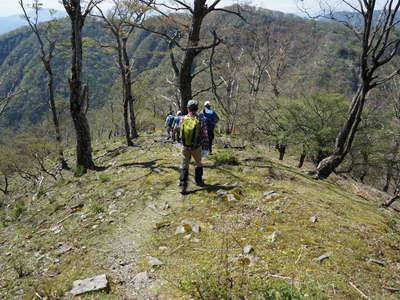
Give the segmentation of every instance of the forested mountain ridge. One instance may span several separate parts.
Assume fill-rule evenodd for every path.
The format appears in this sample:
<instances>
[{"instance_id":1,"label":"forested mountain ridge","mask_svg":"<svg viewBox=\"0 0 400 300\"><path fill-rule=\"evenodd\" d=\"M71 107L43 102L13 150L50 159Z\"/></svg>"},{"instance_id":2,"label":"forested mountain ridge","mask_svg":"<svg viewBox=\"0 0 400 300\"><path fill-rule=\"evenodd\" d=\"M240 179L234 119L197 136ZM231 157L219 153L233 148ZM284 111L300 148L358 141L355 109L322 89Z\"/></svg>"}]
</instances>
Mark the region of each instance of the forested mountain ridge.
<instances>
[{"instance_id":1,"label":"forested mountain ridge","mask_svg":"<svg viewBox=\"0 0 400 300\"><path fill-rule=\"evenodd\" d=\"M251 7L244 11L244 16L256 21L258 25L263 24L267 27L276 25L274 30L285 35L287 31L299 31L299 45L317 37L320 44L317 51L312 51L310 55L300 54L302 62L297 64L296 68L289 66L290 72L295 74L303 84L305 76L307 82L320 88L331 88L330 79L337 78L345 82L354 81L350 84L336 85L334 88L349 93L348 87L357 86L357 78L354 79L355 67L348 63L349 68L344 69L341 60L354 61L358 55L345 47L342 51L339 45L347 39L342 31L335 32L336 25L310 21L291 15ZM2 126L15 128L40 122L47 113L46 95L44 70L37 55L38 47L36 40L27 26L16 31L3 35L0 39L0 83L0 94L6 94L12 87L23 90L22 94L15 98L9 107L7 114L1 120ZM99 48L94 39L110 39L100 24L92 19L84 26L84 33L87 44L84 55L84 81L88 83L92 108L101 108L112 95L112 87L119 78L112 56L108 50ZM168 56L166 55L167 43L162 39L145 31L138 30L130 42L129 50L136 58L135 66L139 72L157 67L153 72L146 72L153 75L157 87L165 86L158 93L168 92L168 86L164 81L171 73ZM217 14L208 19L203 32L206 33L215 27L221 34L224 40L232 49L237 48L251 47L250 42L246 37L246 30L253 31L252 25L245 24L234 16ZM56 57L54 62L57 79L57 95L61 105L68 94L67 84L68 65L70 60L67 54L69 25L64 20L60 20L62 27L60 35L63 40L60 52ZM326 69L322 72L316 72L311 69ZM299 58L291 56L292 62ZM309 33L314 36L308 40ZM205 76L203 81L210 81ZM333 68L325 68L326 64Z\"/></svg>"}]
</instances>

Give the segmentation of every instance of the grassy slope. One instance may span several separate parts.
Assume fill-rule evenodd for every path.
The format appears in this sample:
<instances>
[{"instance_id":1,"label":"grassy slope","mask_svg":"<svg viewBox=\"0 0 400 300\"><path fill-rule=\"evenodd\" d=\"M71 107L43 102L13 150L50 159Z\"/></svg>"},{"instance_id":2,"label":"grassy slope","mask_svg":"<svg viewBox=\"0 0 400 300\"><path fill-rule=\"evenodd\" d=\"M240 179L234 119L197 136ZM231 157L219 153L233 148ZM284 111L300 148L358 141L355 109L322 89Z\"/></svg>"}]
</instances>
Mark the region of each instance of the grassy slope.
<instances>
[{"instance_id":1,"label":"grassy slope","mask_svg":"<svg viewBox=\"0 0 400 300\"><path fill-rule=\"evenodd\" d=\"M89 299L120 299L124 296L142 299L154 295L164 299L188 298L177 286L192 292L196 290L212 290L221 269L239 280L232 283L232 289L245 289L253 283L247 278L257 278L274 283L279 278L301 289L301 293L336 299L357 299L361 294L350 285L350 281L372 299L398 299L399 295L383 291L382 286L400 287L400 219L397 212L377 207L383 196L363 185L333 177L326 181L316 181L290 165L295 163L290 158L283 164L272 158L277 155L262 147L249 147L244 151L233 151L239 159L239 166L216 166L212 160L206 159L205 180L209 185L204 188L189 187L196 192L181 197L176 186L179 163L179 149L174 145L161 143L159 138L144 137L137 140L138 145L114 157L106 156L98 159L96 163L108 167L103 171L76 178L66 173L65 178L54 184L49 184L33 199L28 187L17 193L27 209L20 215L17 222L11 221L16 212L14 199L0 216L7 227L0 227L0 299L32 298L36 289L42 296L46 293L68 299L68 292L74 280L106 273L111 281L110 294L96 293L83 297ZM139 291L135 291L132 279L137 272L150 269L147 263L146 255L158 256L166 265L151 273L152 281ZM175 235L175 230L183 218L198 222L202 229L200 233L192 233L190 240L182 237L186 234ZM255 250L250 256L259 257L259 262L249 267L241 255L243 245L251 244ZM118 148L119 143L109 143L96 148L96 156L101 156L107 150ZM57 242L69 243L74 249L58 256ZM235 195L236 200L216 199L218 189ZM319 264L311 259L331 251L333 256ZM276 191L280 196L268 201L264 195L267 191ZM384 267L367 261L371 258L386 262ZM69 207L84 202L84 207L73 212ZM171 224L158 230L153 228L160 222ZM16 280L17 270L30 274ZM318 216L318 223L310 222L310 216ZM276 239L272 241L271 236L275 231ZM159 246L165 246L168 250L160 250Z\"/></svg>"}]
</instances>

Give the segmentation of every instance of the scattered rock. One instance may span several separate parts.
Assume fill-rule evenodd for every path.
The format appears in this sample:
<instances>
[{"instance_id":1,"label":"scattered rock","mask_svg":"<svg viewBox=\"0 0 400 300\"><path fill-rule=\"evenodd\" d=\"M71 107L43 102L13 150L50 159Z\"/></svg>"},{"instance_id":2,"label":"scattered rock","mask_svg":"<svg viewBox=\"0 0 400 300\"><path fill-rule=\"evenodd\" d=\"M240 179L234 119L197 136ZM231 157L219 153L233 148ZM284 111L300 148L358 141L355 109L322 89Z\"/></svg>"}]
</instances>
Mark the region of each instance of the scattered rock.
<instances>
[{"instance_id":1,"label":"scattered rock","mask_svg":"<svg viewBox=\"0 0 400 300\"><path fill-rule=\"evenodd\" d=\"M57 254L57 255L61 255L64 254L69 251L73 249L73 247L66 243L61 242L57 244L58 249Z\"/></svg>"},{"instance_id":2,"label":"scattered rock","mask_svg":"<svg viewBox=\"0 0 400 300\"><path fill-rule=\"evenodd\" d=\"M192 236L191 234L190 234L186 235L182 238L189 240Z\"/></svg>"},{"instance_id":3,"label":"scattered rock","mask_svg":"<svg viewBox=\"0 0 400 300\"><path fill-rule=\"evenodd\" d=\"M219 190L216 194L216 199L222 201L234 201L238 200L234 194L229 193L225 191Z\"/></svg>"},{"instance_id":4,"label":"scattered rock","mask_svg":"<svg viewBox=\"0 0 400 300\"><path fill-rule=\"evenodd\" d=\"M181 225L177 227L175 231L175 235L185 233L186 231L184 227L184 226Z\"/></svg>"},{"instance_id":5,"label":"scattered rock","mask_svg":"<svg viewBox=\"0 0 400 300\"><path fill-rule=\"evenodd\" d=\"M7 252L3 255L7 256L11 256L13 254L11 252Z\"/></svg>"},{"instance_id":6,"label":"scattered rock","mask_svg":"<svg viewBox=\"0 0 400 300\"><path fill-rule=\"evenodd\" d=\"M244 245L243 252L245 254L250 254L253 250L254 252L254 248L250 245L246 245L245 247Z\"/></svg>"},{"instance_id":7,"label":"scattered rock","mask_svg":"<svg viewBox=\"0 0 400 300\"><path fill-rule=\"evenodd\" d=\"M154 168L153 171L157 173L162 175L166 173L166 172L158 168Z\"/></svg>"},{"instance_id":8,"label":"scattered rock","mask_svg":"<svg viewBox=\"0 0 400 300\"><path fill-rule=\"evenodd\" d=\"M327 252L329 253L326 253L318 257L313 259L312 261L317 262L321 262L331 257L332 256L332 252Z\"/></svg>"},{"instance_id":9,"label":"scattered rock","mask_svg":"<svg viewBox=\"0 0 400 300\"><path fill-rule=\"evenodd\" d=\"M93 224L92 229L96 229L98 227L97 223L96 225L94 225Z\"/></svg>"},{"instance_id":10,"label":"scattered rock","mask_svg":"<svg viewBox=\"0 0 400 300\"><path fill-rule=\"evenodd\" d=\"M273 241L274 243L278 235L278 232L274 231L272 234L267 237L267 239L268 241L273 243Z\"/></svg>"},{"instance_id":11,"label":"scattered rock","mask_svg":"<svg viewBox=\"0 0 400 300\"><path fill-rule=\"evenodd\" d=\"M146 257L148 258L148 262L151 267L155 267L160 266L164 264L162 261L155 257L150 256Z\"/></svg>"},{"instance_id":12,"label":"scattered rock","mask_svg":"<svg viewBox=\"0 0 400 300\"><path fill-rule=\"evenodd\" d=\"M61 232L62 230L62 225L56 225L50 228L50 230L55 234L57 234Z\"/></svg>"},{"instance_id":13,"label":"scattered rock","mask_svg":"<svg viewBox=\"0 0 400 300\"><path fill-rule=\"evenodd\" d=\"M169 248L165 246L164 246L160 246L159 249L161 251L165 251Z\"/></svg>"},{"instance_id":14,"label":"scattered rock","mask_svg":"<svg viewBox=\"0 0 400 300\"><path fill-rule=\"evenodd\" d=\"M123 195L125 191L123 190L125 189L118 189L115 194L116 197L119 197Z\"/></svg>"},{"instance_id":15,"label":"scattered rock","mask_svg":"<svg viewBox=\"0 0 400 300\"><path fill-rule=\"evenodd\" d=\"M273 191L269 191L269 192L264 193L264 197L263 200L266 201L271 202L277 200L281 198L281 195L280 194Z\"/></svg>"},{"instance_id":16,"label":"scattered rock","mask_svg":"<svg viewBox=\"0 0 400 300\"><path fill-rule=\"evenodd\" d=\"M300 188L295 191L299 194L304 194L305 193L305 189L301 188Z\"/></svg>"},{"instance_id":17,"label":"scattered rock","mask_svg":"<svg viewBox=\"0 0 400 300\"><path fill-rule=\"evenodd\" d=\"M188 233L194 232L195 233L199 233L201 230L200 226L198 223L184 219L184 220L180 221L182 222L182 225L178 226L176 229L175 234Z\"/></svg>"},{"instance_id":18,"label":"scattered rock","mask_svg":"<svg viewBox=\"0 0 400 300\"><path fill-rule=\"evenodd\" d=\"M318 217L316 216L312 216L311 218L310 216L310 220L312 223L316 223L318 221Z\"/></svg>"},{"instance_id":19,"label":"scattered rock","mask_svg":"<svg viewBox=\"0 0 400 300\"><path fill-rule=\"evenodd\" d=\"M75 296L83 294L88 292L102 290L107 290L108 288L108 281L105 274L104 274L89 278L82 280L77 280L73 282L73 289L69 292Z\"/></svg>"},{"instance_id":20,"label":"scattered rock","mask_svg":"<svg viewBox=\"0 0 400 300\"><path fill-rule=\"evenodd\" d=\"M383 261L378 260L374 259L371 259L371 258L367 260L369 262L380 265L381 266L385 266L385 262Z\"/></svg>"},{"instance_id":21,"label":"scattered rock","mask_svg":"<svg viewBox=\"0 0 400 300\"><path fill-rule=\"evenodd\" d=\"M201 240L197 238L193 238L189 241L196 243L199 243L200 241Z\"/></svg>"},{"instance_id":22,"label":"scattered rock","mask_svg":"<svg viewBox=\"0 0 400 300\"><path fill-rule=\"evenodd\" d=\"M139 273L134 276L133 281L135 289L138 290L143 289L146 284L148 283L149 279L150 279L147 271L146 271Z\"/></svg>"}]
</instances>

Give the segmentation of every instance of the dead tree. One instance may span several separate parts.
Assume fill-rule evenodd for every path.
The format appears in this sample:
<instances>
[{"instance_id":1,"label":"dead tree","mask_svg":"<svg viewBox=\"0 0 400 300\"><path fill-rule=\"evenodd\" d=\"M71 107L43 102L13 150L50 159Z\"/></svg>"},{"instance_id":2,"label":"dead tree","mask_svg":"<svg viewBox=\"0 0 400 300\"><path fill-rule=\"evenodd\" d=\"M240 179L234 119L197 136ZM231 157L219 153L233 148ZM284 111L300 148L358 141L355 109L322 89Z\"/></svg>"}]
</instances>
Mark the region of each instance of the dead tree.
<instances>
[{"instance_id":1,"label":"dead tree","mask_svg":"<svg viewBox=\"0 0 400 300\"><path fill-rule=\"evenodd\" d=\"M71 21L71 47L72 51L71 72L71 78L69 79L70 91L70 110L74 125L77 143L76 153L77 157L77 173L85 173L89 169L95 170L95 165L92 158L92 150L89 123L86 116L88 104L88 89L87 85L83 85L81 80L83 51L82 50L82 30L87 16L96 5L103 1L101 0L89 0L86 6L82 11L81 0L62 0L63 5Z\"/></svg>"},{"instance_id":2,"label":"dead tree","mask_svg":"<svg viewBox=\"0 0 400 300\"><path fill-rule=\"evenodd\" d=\"M399 11L400 1L386 0L382 9L377 16L377 0L366 0L354 2L345 1L341 1L347 5L360 17L361 23L360 27L353 20L345 21L337 18L335 12L328 8L326 12L325 16L341 23L354 33L359 40L361 45L361 51L359 59L360 67L359 71L360 83L358 88L352 100L348 110L347 118L336 138L334 151L327 157L321 161L317 167L317 178L324 179L328 177L343 161L350 150L356 133L360 124L368 93L373 89L387 82L400 73L400 68L391 73L380 72L383 66L387 64L397 55L400 44L400 40L399 35L394 33L399 22L397 15Z\"/></svg>"},{"instance_id":3,"label":"dead tree","mask_svg":"<svg viewBox=\"0 0 400 300\"><path fill-rule=\"evenodd\" d=\"M243 55L243 51L239 49L239 53L235 54L233 52L229 47L226 47L223 55L228 57L224 64L221 64L217 69L214 65L215 48L212 48L210 57L209 68L212 90L214 97L218 103L226 123L225 128L225 133L229 135L233 133L236 124L240 106L239 100L240 98L240 71ZM218 78L218 83L216 80ZM221 91L219 88L221 86Z\"/></svg>"},{"instance_id":4,"label":"dead tree","mask_svg":"<svg viewBox=\"0 0 400 300\"><path fill-rule=\"evenodd\" d=\"M220 11L235 14L242 18L241 13L216 7L222 0L213 0L210 5L207 5L206 0L195 0L189 5L187 1L175 0L171 0L168 5L163 1L158 1L140 0L144 3L150 6L156 11L161 14L160 18L165 20L168 24L175 27L175 32L171 34L167 32L158 31L147 26L143 26L143 28L164 38L169 42L170 56L172 66L180 93L180 109L183 113L187 113L187 102L202 92L210 90L211 87L194 93L192 89L192 83L195 77L203 71L208 70L207 66L197 71L195 67L195 60L203 51L214 48L222 41L218 38L209 43L202 41L202 36L201 31L203 27L203 22L206 16L213 12ZM178 59L173 50L177 49L181 52L182 60ZM183 14L166 14L165 10L185 13Z\"/></svg>"},{"instance_id":5,"label":"dead tree","mask_svg":"<svg viewBox=\"0 0 400 300\"><path fill-rule=\"evenodd\" d=\"M58 159L62 169L68 169L68 165L64 157L61 132L57 110L55 103L55 80L52 65L52 60L54 56L57 43L58 42L56 37L51 37L51 34L58 29L54 20L48 22L39 29L39 11L41 7L39 0L35 0L31 6L33 8L34 14L33 19L28 15L25 8L23 0L19 0L19 4L23 11L24 17L32 31L36 37L40 47L40 57L47 74L48 80L47 84L48 88L48 103L51 111L56 140L58 145Z\"/></svg>"}]
</instances>

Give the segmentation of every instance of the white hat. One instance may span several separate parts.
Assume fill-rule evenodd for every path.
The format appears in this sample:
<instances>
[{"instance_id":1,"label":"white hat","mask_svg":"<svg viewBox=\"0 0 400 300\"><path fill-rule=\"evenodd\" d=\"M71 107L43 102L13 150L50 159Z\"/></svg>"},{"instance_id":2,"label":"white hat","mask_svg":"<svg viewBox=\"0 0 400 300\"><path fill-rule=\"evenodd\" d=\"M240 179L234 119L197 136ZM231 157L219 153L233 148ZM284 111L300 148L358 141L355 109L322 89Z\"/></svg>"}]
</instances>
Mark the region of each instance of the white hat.
<instances>
[{"instance_id":1,"label":"white hat","mask_svg":"<svg viewBox=\"0 0 400 300\"><path fill-rule=\"evenodd\" d=\"M210 101L206 101L204 104L204 106L211 106L211 105Z\"/></svg>"}]
</instances>

